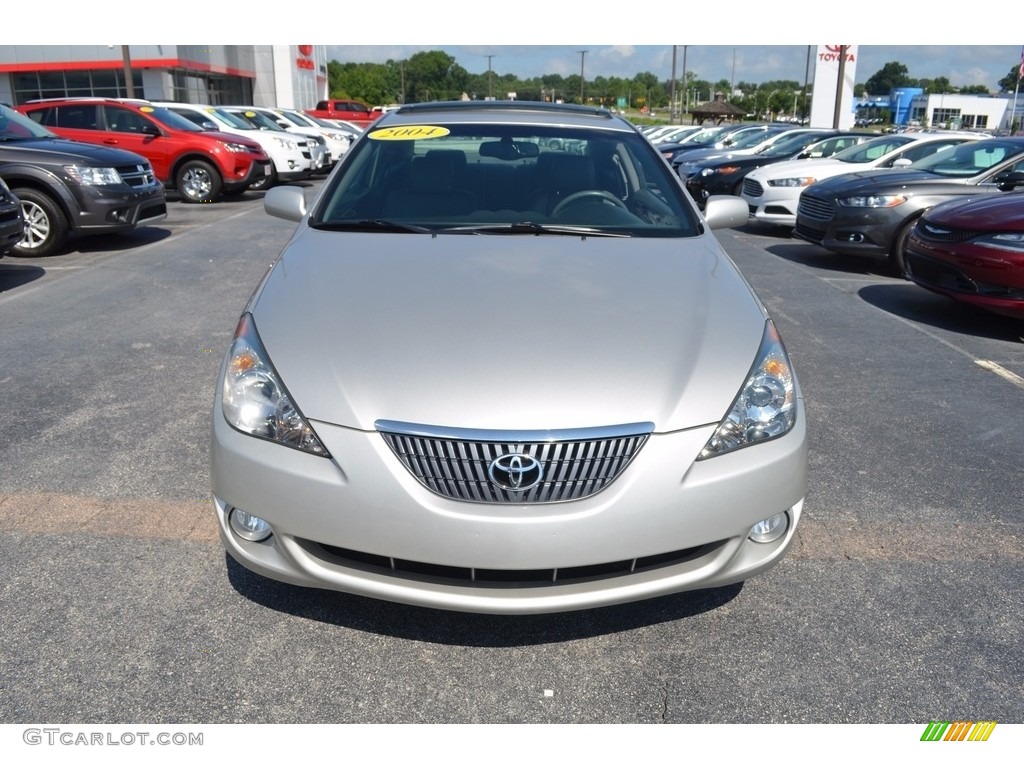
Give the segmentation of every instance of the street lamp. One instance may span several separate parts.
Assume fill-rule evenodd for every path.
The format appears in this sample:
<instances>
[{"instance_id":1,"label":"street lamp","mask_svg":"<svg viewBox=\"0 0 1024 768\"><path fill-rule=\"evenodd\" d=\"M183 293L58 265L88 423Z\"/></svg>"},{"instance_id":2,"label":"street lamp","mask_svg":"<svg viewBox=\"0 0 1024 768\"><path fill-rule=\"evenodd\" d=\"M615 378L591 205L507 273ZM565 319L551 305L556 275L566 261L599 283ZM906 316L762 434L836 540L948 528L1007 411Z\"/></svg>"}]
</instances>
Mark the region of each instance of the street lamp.
<instances>
[{"instance_id":1,"label":"street lamp","mask_svg":"<svg viewBox=\"0 0 1024 768\"><path fill-rule=\"evenodd\" d=\"M492 74L491 61L494 57L494 55L485 55L488 60L488 100L493 100L492 83Z\"/></svg>"},{"instance_id":2,"label":"street lamp","mask_svg":"<svg viewBox=\"0 0 1024 768\"><path fill-rule=\"evenodd\" d=\"M580 101L581 105L584 104L584 62L585 54L589 52L588 50L578 51L581 59L580 78Z\"/></svg>"}]
</instances>

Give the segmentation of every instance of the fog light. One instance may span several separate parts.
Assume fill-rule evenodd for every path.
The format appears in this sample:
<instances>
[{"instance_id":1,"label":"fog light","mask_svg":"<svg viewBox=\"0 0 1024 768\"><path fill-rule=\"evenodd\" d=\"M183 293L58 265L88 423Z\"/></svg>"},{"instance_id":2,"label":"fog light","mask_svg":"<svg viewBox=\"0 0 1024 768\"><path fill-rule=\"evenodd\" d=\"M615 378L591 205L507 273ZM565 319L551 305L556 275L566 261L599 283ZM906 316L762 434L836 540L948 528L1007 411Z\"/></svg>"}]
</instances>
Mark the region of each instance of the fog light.
<instances>
[{"instance_id":1,"label":"fog light","mask_svg":"<svg viewBox=\"0 0 1024 768\"><path fill-rule=\"evenodd\" d=\"M255 542L261 541L271 536L273 532L269 523L258 517L239 509L233 509L229 517L229 524L233 532L242 539Z\"/></svg>"},{"instance_id":2,"label":"fog light","mask_svg":"<svg viewBox=\"0 0 1024 768\"><path fill-rule=\"evenodd\" d=\"M788 515L785 513L780 513L756 523L750 530L748 536L753 541L759 543L769 543L774 541L784 535L788 528Z\"/></svg>"}]
</instances>

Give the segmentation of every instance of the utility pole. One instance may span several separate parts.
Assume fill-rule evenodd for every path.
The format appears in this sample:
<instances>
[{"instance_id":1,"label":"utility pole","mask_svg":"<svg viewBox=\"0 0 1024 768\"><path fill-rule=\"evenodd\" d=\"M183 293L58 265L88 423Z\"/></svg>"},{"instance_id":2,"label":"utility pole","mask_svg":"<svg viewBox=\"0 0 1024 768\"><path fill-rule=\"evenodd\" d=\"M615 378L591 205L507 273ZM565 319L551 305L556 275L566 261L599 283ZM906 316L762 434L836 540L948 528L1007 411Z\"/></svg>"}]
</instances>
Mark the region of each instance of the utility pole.
<instances>
[{"instance_id":1,"label":"utility pole","mask_svg":"<svg viewBox=\"0 0 1024 768\"><path fill-rule=\"evenodd\" d=\"M121 45L122 55L127 98L131 99L135 97L134 90L133 75L129 47L128 45Z\"/></svg>"},{"instance_id":2,"label":"utility pole","mask_svg":"<svg viewBox=\"0 0 1024 768\"><path fill-rule=\"evenodd\" d=\"M670 123L677 123L676 106L676 66L677 46L673 44L672 51L672 74L670 84Z\"/></svg>"},{"instance_id":3,"label":"utility pole","mask_svg":"<svg viewBox=\"0 0 1024 768\"><path fill-rule=\"evenodd\" d=\"M491 100L493 98L492 85L492 74L491 61L494 57L494 55L485 55L488 60L488 100Z\"/></svg>"},{"instance_id":4,"label":"utility pole","mask_svg":"<svg viewBox=\"0 0 1024 768\"><path fill-rule=\"evenodd\" d=\"M581 82L580 85L580 101L581 105L585 103L584 98L584 62L585 54L589 52L588 50L582 50L577 52L579 53L581 58L580 75Z\"/></svg>"},{"instance_id":5,"label":"utility pole","mask_svg":"<svg viewBox=\"0 0 1024 768\"><path fill-rule=\"evenodd\" d=\"M687 65L687 53L688 45L683 46L684 51L683 58L683 93L685 94L686 102L686 113L689 113L689 93L687 89L687 73L686 69Z\"/></svg>"},{"instance_id":6,"label":"utility pole","mask_svg":"<svg viewBox=\"0 0 1024 768\"><path fill-rule=\"evenodd\" d=\"M839 129L841 113L841 106L843 91L846 57L848 46L840 44L838 73L833 118L833 129Z\"/></svg>"}]
</instances>

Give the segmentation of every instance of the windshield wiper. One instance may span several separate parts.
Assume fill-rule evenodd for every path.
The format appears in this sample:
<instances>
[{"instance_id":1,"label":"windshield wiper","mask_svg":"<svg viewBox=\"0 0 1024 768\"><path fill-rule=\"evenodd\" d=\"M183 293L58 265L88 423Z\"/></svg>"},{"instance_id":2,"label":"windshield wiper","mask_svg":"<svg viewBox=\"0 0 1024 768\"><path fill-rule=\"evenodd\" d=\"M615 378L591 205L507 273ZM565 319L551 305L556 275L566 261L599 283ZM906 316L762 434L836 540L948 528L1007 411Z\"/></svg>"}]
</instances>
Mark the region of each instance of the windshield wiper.
<instances>
[{"instance_id":1,"label":"windshield wiper","mask_svg":"<svg viewBox=\"0 0 1024 768\"><path fill-rule=\"evenodd\" d=\"M429 228L411 224L391 221L382 219L366 219L362 220L350 220L319 222L310 225L313 229L328 231L364 231L390 232L430 234L436 231Z\"/></svg>"},{"instance_id":2,"label":"windshield wiper","mask_svg":"<svg viewBox=\"0 0 1024 768\"><path fill-rule=\"evenodd\" d=\"M495 234L559 235L607 237L631 237L632 235L626 232L601 229L593 227L564 225L546 225L533 222L517 222L508 224L467 225L442 229L438 233Z\"/></svg>"}]
</instances>

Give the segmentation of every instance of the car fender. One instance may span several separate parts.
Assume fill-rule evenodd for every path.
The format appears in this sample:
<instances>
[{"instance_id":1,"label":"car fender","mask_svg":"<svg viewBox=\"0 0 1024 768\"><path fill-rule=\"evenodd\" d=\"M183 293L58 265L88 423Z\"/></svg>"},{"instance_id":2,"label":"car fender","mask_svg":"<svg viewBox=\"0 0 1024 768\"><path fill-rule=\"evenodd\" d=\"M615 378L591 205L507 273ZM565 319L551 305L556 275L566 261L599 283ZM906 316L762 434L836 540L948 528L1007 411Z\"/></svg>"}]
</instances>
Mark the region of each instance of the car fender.
<instances>
[{"instance_id":1,"label":"car fender","mask_svg":"<svg viewBox=\"0 0 1024 768\"><path fill-rule=\"evenodd\" d=\"M16 161L0 164L0 174L9 187L30 187L46 193L56 201L71 219L71 211L76 210L78 205L73 194L65 182L58 176L50 171L28 163Z\"/></svg>"}]
</instances>

